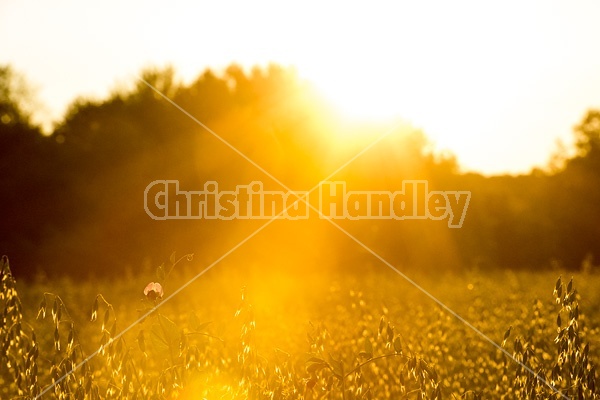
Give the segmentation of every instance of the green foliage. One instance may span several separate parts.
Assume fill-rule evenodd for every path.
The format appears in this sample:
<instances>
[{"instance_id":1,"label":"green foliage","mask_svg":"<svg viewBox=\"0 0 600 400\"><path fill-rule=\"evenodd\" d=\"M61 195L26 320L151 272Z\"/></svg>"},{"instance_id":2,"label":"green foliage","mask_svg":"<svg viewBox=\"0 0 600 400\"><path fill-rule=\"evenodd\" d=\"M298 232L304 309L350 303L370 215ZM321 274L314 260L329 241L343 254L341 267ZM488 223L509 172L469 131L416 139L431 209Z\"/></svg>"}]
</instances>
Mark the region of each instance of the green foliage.
<instances>
[{"instance_id":1,"label":"green foliage","mask_svg":"<svg viewBox=\"0 0 600 400\"><path fill-rule=\"evenodd\" d=\"M8 393L12 396L27 398L37 395L40 391L38 376L40 372L38 368L39 347L34 330L23 325L29 326L23 319L21 302L17 293L14 279L7 258L3 256L0 260L0 309L2 313L2 320L0 324L0 365L4 366L0 373L0 380L1 386L7 386ZM52 313L55 320L56 313L58 309Z\"/></svg>"},{"instance_id":2,"label":"green foliage","mask_svg":"<svg viewBox=\"0 0 600 400\"><path fill-rule=\"evenodd\" d=\"M378 133L387 131L390 126L361 126L348 128L294 71L275 66L246 70L234 65L220 72L206 70L188 84L181 82L173 68L149 69L140 74L146 83L139 81L100 100L77 99L48 137L29 121L26 91L17 76L9 67L0 67L0 170L8 172L0 175L0 217L5 228L0 233L0 253L7 254L21 267L16 273L30 278L38 266L45 268L45 273L83 275L88 271L107 275L125 265L139 265L139 260L147 257L156 260L172 248L185 248L215 258L222 254L217 238L238 221L205 221L196 225L182 221L176 230L171 223L157 227L140 206L140 197L148 183L158 179L179 179L184 190L199 190L206 181L215 181L228 190L266 177L210 133L207 127L292 189L307 190L363 149ZM551 171L533 171L527 175L490 177L458 173L458 160L432 154L425 133L413 129L394 133L356 159L335 176L357 190L400 190L403 179L428 179L430 190L471 190L472 197L463 228L449 231L445 225L431 222L388 224L383 221L355 221L355 232L373 232L368 236L388 254L390 261L422 269L442 262L449 268L466 266L529 268L559 264L576 271L585 259L590 268L598 264L600 243L600 112L591 109L575 129L576 155L564 157L560 166ZM314 235L341 257L349 257L341 263L354 268L355 255L323 229ZM450 244L456 248L450 255L435 250ZM89 260L87 269L77 267L80 259ZM344 132L355 131L366 135L344 136Z\"/></svg>"},{"instance_id":3,"label":"green foliage","mask_svg":"<svg viewBox=\"0 0 600 400\"><path fill-rule=\"evenodd\" d=\"M17 74L10 66L0 65L0 133L7 129L19 127L27 127L30 123L31 93L25 82L23 77Z\"/></svg>"},{"instance_id":4,"label":"green foliage","mask_svg":"<svg viewBox=\"0 0 600 400\"><path fill-rule=\"evenodd\" d=\"M537 301L534 304L534 313L536 317L530 324L528 338L518 337L514 339L514 358L522 364L510 369L515 369L515 378L513 382L513 391L518 398L529 399L565 398L576 399L594 399L600 397L600 393L596 388L595 366L590 358L590 346L583 339L585 330L581 330L578 295L573 285L573 278L565 285L559 276L553 292L558 309L556 316L557 333L553 341L554 346L542 337L544 322L540 315L541 303ZM558 391L561 395L553 394Z\"/></svg>"},{"instance_id":5,"label":"green foliage","mask_svg":"<svg viewBox=\"0 0 600 400\"><path fill-rule=\"evenodd\" d=\"M102 295L97 295L88 311L89 326L78 328L61 297L51 293L44 293L37 309L37 321L27 323L7 258L2 258L1 265L0 309L4 318L0 327L1 363L8 366L0 374L0 397L5 398L33 398L48 389L44 397L64 399L170 399L178 398L271 399L482 399L486 398L561 399L600 399L595 368L598 352L590 346L590 340L599 334L588 327L573 280L565 284L560 277L554 287L554 302L535 300L532 308L519 307L517 312L529 315L511 321L512 326L502 335L491 331L513 315L506 302L498 312L476 301L472 302L470 316L480 315L482 329L512 348L513 360L490 346L440 310L422 308L415 303L385 307L369 304L373 297L356 290L319 301L319 307L327 312L320 322L309 325L304 346L284 339L285 349L271 347L272 340L295 336L299 328L283 326L272 332L263 331L246 290L232 320L232 334L211 332L212 322L202 322L198 310L188 309L185 316L158 307L162 298L145 296L138 311L139 323L125 330L115 307ZM172 260L171 268L184 258ZM524 301L521 294L512 300ZM42 333L41 340L36 338L36 331Z\"/></svg>"}]
</instances>

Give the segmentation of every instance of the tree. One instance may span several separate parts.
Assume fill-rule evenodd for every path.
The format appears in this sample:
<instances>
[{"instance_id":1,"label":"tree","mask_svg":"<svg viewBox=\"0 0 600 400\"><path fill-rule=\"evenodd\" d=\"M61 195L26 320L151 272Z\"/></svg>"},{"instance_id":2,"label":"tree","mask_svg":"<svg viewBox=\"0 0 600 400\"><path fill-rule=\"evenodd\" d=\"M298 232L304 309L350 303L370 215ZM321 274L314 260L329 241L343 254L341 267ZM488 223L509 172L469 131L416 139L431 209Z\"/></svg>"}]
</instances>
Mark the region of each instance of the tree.
<instances>
[{"instance_id":1,"label":"tree","mask_svg":"<svg viewBox=\"0 0 600 400\"><path fill-rule=\"evenodd\" d=\"M24 78L14 72L9 65L0 66L0 125L3 129L20 125L30 125L30 116L27 109L31 101L30 91L25 83Z\"/></svg>"}]
</instances>

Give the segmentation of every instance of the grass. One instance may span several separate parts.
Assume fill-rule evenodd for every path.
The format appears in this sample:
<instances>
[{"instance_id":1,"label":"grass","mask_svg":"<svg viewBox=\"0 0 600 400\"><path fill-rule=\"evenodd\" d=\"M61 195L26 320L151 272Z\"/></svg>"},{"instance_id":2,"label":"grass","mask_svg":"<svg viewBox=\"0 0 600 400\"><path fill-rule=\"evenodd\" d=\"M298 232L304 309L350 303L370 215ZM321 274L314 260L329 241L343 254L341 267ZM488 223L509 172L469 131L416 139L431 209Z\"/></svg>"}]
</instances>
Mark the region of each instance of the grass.
<instances>
[{"instance_id":1,"label":"grass","mask_svg":"<svg viewBox=\"0 0 600 400\"><path fill-rule=\"evenodd\" d=\"M357 275L343 272L297 272L281 270L242 270L231 264L207 273L169 301L163 300L196 274L188 260L171 260L171 265L138 275L124 273L119 279L76 282L63 278L15 283L5 259L2 266L2 306L4 322L0 331L4 367L0 375L0 398L32 398L56 382L41 398L236 399L436 399L517 398L540 399L600 399L600 390L596 388L595 365L599 359L600 317L593 312L600 308L600 275L590 274L569 274L558 272L473 271L456 274L412 272L408 275L522 363L517 363L398 276L382 266ZM163 299L144 296L143 290L150 281L160 282L164 291ZM119 337L119 333L146 312L150 315ZM66 374L101 347L101 351L62 380ZM562 395L547 386L552 384Z\"/></svg>"}]
</instances>

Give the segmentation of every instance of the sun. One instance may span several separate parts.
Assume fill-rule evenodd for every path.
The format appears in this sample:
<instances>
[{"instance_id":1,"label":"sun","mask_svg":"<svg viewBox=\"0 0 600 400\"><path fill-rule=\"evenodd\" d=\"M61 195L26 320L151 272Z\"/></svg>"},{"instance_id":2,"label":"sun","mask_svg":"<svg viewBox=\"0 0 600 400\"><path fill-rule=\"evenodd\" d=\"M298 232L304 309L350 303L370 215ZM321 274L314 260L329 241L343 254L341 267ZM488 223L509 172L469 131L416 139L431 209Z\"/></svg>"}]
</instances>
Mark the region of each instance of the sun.
<instances>
[{"instance_id":1,"label":"sun","mask_svg":"<svg viewBox=\"0 0 600 400\"><path fill-rule=\"evenodd\" d=\"M431 108L432 101L427 101L424 91L419 88L390 74L372 75L365 79L359 79L357 74L349 70L330 73L325 68L306 78L314 85L318 94L337 116L341 131L333 133L334 141L351 146L358 144L367 144L383 134L405 133L415 130L423 131L436 148L447 150L460 140L459 134L449 136L439 135L443 131L435 121L442 120L448 121L448 115L442 115Z\"/></svg>"},{"instance_id":2,"label":"sun","mask_svg":"<svg viewBox=\"0 0 600 400\"><path fill-rule=\"evenodd\" d=\"M349 121L358 121L379 122L383 120L396 118L402 116L398 107L398 99L392 91L376 87L370 86L367 82L355 81L343 82L328 80L318 84L319 90L326 101L332 104L333 109Z\"/></svg>"},{"instance_id":3,"label":"sun","mask_svg":"<svg viewBox=\"0 0 600 400\"><path fill-rule=\"evenodd\" d=\"M517 103L500 87L507 82L490 82L484 87L476 82L486 82L487 77L478 75L484 72L450 69L440 76L430 77L429 71L407 68L401 71L390 68L380 67L376 73L362 73L359 65L352 69L332 71L325 68L313 71L306 78L313 82L318 91L346 123L349 127L370 124L374 126L393 126L393 121L403 121L406 127L421 131L427 138L433 151L454 154L464 171L483 167L490 170L500 170L508 167L505 160L494 160L489 156L499 149L498 138L493 135L493 122L509 107L516 107ZM347 129L343 139L356 139L356 135L373 134L371 130ZM483 92L496 87L494 98Z\"/></svg>"}]
</instances>

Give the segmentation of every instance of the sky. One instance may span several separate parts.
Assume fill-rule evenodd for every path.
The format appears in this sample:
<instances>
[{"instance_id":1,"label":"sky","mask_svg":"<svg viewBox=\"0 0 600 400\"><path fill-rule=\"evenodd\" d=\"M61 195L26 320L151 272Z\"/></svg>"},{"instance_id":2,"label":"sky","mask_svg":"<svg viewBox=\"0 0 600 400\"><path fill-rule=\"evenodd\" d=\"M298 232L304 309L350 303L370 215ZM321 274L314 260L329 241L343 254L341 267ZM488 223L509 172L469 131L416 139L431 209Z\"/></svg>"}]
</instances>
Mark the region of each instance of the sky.
<instances>
[{"instance_id":1,"label":"sky","mask_svg":"<svg viewBox=\"0 0 600 400\"><path fill-rule=\"evenodd\" d=\"M268 0L240 1L150 1L0 0L0 64L10 64L32 87L37 100L35 119L46 124L59 120L70 103L79 96L102 99L116 88L131 84L143 67L173 65L185 81L190 81L208 67L218 71L234 62L247 67L274 63L295 68L301 77L313 83L319 91L343 112L353 119L403 118L424 131L438 149L447 149L456 154L463 170L491 174L528 172L533 166L545 166L559 139L568 146L572 141L572 130L590 108L600 108L600 53L597 49L600 36L600 1L507 1L499 2L463 1L320 2L309 0L298 2Z\"/></svg>"}]
</instances>

